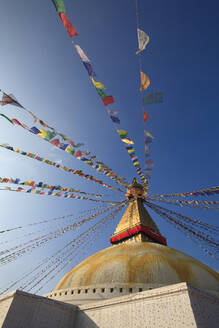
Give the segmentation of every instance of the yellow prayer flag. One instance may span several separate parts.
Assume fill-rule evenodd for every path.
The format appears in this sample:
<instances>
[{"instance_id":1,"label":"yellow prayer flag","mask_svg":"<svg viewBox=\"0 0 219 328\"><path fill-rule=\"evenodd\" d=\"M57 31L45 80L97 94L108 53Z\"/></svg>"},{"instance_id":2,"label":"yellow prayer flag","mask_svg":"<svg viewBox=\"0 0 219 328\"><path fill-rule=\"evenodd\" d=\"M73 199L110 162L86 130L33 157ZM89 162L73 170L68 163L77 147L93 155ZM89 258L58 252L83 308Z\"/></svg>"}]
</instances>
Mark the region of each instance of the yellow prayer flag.
<instances>
[{"instance_id":1,"label":"yellow prayer flag","mask_svg":"<svg viewBox=\"0 0 219 328\"><path fill-rule=\"evenodd\" d=\"M122 141L123 142L127 144L134 144L134 142L129 138L123 138Z\"/></svg>"},{"instance_id":2,"label":"yellow prayer flag","mask_svg":"<svg viewBox=\"0 0 219 328\"><path fill-rule=\"evenodd\" d=\"M146 74L141 71L140 73L141 83L140 91L146 90L149 86L150 84L150 80Z\"/></svg>"},{"instance_id":3,"label":"yellow prayer flag","mask_svg":"<svg viewBox=\"0 0 219 328\"><path fill-rule=\"evenodd\" d=\"M47 134L47 131L43 130L45 129L40 129L40 133L39 133L36 135L42 138L45 138Z\"/></svg>"},{"instance_id":4,"label":"yellow prayer flag","mask_svg":"<svg viewBox=\"0 0 219 328\"><path fill-rule=\"evenodd\" d=\"M101 89L105 89L104 85L100 82L94 80L92 76L91 78L92 82L96 88Z\"/></svg>"},{"instance_id":5,"label":"yellow prayer flag","mask_svg":"<svg viewBox=\"0 0 219 328\"><path fill-rule=\"evenodd\" d=\"M149 148L146 144L145 146L145 151L146 153L149 149Z\"/></svg>"},{"instance_id":6,"label":"yellow prayer flag","mask_svg":"<svg viewBox=\"0 0 219 328\"><path fill-rule=\"evenodd\" d=\"M70 153L71 151L71 146L69 144L65 150L65 152Z\"/></svg>"}]
</instances>

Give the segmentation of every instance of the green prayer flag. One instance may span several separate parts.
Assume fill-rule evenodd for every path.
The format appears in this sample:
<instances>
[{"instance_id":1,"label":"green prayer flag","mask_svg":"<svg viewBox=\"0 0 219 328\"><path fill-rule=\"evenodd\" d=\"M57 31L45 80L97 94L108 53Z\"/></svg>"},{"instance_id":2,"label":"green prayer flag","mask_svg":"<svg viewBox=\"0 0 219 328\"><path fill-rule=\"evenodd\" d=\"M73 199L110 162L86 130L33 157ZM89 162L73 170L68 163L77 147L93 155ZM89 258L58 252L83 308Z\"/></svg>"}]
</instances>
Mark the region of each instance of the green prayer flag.
<instances>
[{"instance_id":1,"label":"green prayer flag","mask_svg":"<svg viewBox=\"0 0 219 328\"><path fill-rule=\"evenodd\" d=\"M52 0L55 7L58 13L66 13L66 12L65 6L62 0Z\"/></svg>"},{"instance_id":2,"label":"green prayer flag","mask_svg":"<svg viewBox=\"0 0 219 328\"><path fill-rule=\"evenodd\" d=\"M0 115L6 119L12 124L14 124L7 116L1 113Z\"/></svg>"},{"instance_id":3,"label":"green prayer flag","mask_svg":"<svg viewBox=\"0 0 219 328\"><path fill-rule=\"evenodd\" d=\"M107 97L104 91L101 89L96 88L97 91L100 97L103 99Z\"/></svg>"}]
</instances>

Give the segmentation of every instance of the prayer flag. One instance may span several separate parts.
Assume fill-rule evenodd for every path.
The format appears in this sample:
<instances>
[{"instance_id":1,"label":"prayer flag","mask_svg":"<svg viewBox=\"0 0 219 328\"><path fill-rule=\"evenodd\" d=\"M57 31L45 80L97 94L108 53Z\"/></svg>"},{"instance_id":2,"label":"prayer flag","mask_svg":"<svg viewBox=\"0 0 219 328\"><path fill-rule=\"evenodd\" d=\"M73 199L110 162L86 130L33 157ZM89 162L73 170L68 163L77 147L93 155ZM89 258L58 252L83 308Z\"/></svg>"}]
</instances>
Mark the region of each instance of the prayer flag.
<instances>
[{"instance_id":1,"label":"prayer flag","mask_svg":"<svg viewBox=\"0 0 219 328\"><path fill-rule=\"evenodd\" d=\"M13 123L18 125L24 128L25 129L29 130L29 128L23 124L21 123L16 119L12 119L12 121Z\"/></svg>"},{"instance_id":2,"label":"prayer flag","mask_svg":"<svg viewBox=\"0 0 219 328\"><path fill-rule=\"evenodd\" d=\"M93 69L90 63L88 62L83 62L84 65L87 71L89 76L91 76L95 77L96 75L96 74Z\"/></svg>"},{"instance_id":3,"label":"prayer flag","mask_svg":"<svg viewBox=\"0 0 219 328\"><path fill-rule=\"evenodd\" d=\"M40 131L37 135L42 138L45 138L47 134L47 131L43 129L40 129Z\"/></svg>"},{"instance_id":4,"label":"prayer flag","mask_svg":"<svg viewBox=\"0 0 219 328\"><path fill-rule=\"evenodd\" d=\"M41 120L39 120L39 123L44 127L48 127L48 125L44 122Z\"/></svg>"},{"instance_id":5,"label":"prayer flag","mask_svg":"<svg viewBox=\"0 0 219 328\"><path fill-rule=\"evenodd\" d=\"M157 103L162 103L163 101L163 94L160 92L152 92L148 94L143 97L143 106L150 104Z\"/></svg>"},{"instance_id":6,"label":"prayer flag","mask_svg":"<svg viewBox=\"0 0 219 328\"><path fill-rule=\"evenodd\" d=\"M110 115L110 117L114 123L116 123L120 124L120 119L118 117Z\"/></svg>"},{"instance_id":7,"label":"prayer flag","mask_svg":"<svg viewBox=\"0 0 219 328\"><path fill-rule=\"evenodd\" d=\"M108 109L107 110L108 114L114 116L118 115L118 112L114 110Z\"/></svg>"},{"instance_id":8,"label":"prayer flag","mask_svg":"<svg viewBox=\"0 0 219 328\"><path fill-rule=\"evenodd\" d=\"M102 99L107 98L107 96L103 90L98 88L96 88L96 90L99 95Z\"/></svg>"},{"instance_id":9,"label":"prayer flag","mask_svg":"<svg viewBox=\"0 0 219 328\"><path fill-rule=\"evenodd\" d=\"M24 108L15 98L12 94L9 94L9 95L3 92L2 101L0 101L0 105L3 106L9 104L14 105L19 107Z\"/></svg>"},{"instance_id":10,"label":"prayer flag","mask_svg":"<svg viewBox=\"0 0 219 328\"><path fill-rule=\"evenodd\" d=\"M68 146L68 144L61 143L59 147L60 149L65 150Z\"/></svg>"},{"instance_id":11,"label":"prayer flag","mask_svg":"<svg viewBox=\"0 0 219 328\"><path fill-rule=\"evenodd\" d=\"M12 124L14 124L12 120L10 119L5 115L1 113L0 115L6 119Z\"/></svg>"},{"instance_id":12,"label":"prayer flag","mask_svg":"<svg viewBox=\"0 0 219 328\"><path fill-rule=\"evenodd\" d=\"M84 52L79 45L75 45L76 50L79 56L83 63L84 62L90 62L89 58L87 56Z\"/></svg>"},{"instance_id":13,"label":"prayer flag","mask_svg":"<svg viewBox=\"0 0 219 328\"><path fill-rule=\"evenodd\" d=\"M82 154L80 150L78 150L75 154L74 156L77 158L81 158L82 156Z\"/></svg>"},{"instance_id":14,"label":"prayer flag","mask_svg":"<svg viewBox=\"0 0 219 328\"><path fill-rule=\"evenodd\" d=\"M139 50L135 53L138 54L145 49L147 44L148 44L149 41L149 37L143 30L137 29L138 40Z\"/></svg>"},{"instance_id":15,"label":"prayer flag","mask_svg":"<svg viewBox=\"0 0 219 328\"><path fill-rule=\"evenodd\" d=\"M114 103L114 99L112 95L107 96L106 98L102 98L102 100L104 104L104 106L107 106L113 103Z\"/></svg>"},{"instance_id":16,"label":"prayer flag","mask_svg":"<svg viewBox=\"0 0 219 328\"><path fill-rule=\"evenodd\" d=\"M60 142L59 139L54 139L49 142L55 146L59 147L60 146Z\"/></svg>"},{"instance_id":17,"label":"prayer flag","mask_svg":"<svg viewBox=\"0 0 219 328\"><path fill-rule=\"evenodd\" d=\"M149 144L152 143L153 139L150 137L146 137L145 140L145 144Z\"/></svg>"},{"instance_id":18,"label":"prayer flag","mask_svg":"<svg viewBox=\"0 0 219 328\"><path fill-rule=\"evenodd\" d=\"M149 131L145 130L144 132L146 136L153 138L154 138L152 135Z\"/></svg>"},{"instance_id":19,"label":"prayer flag","mask_svg":"<svg viewBox=\"0 0 219 328\"><path fill-rule=\"evenodd\" d=\"M66 13L66 10L64 4L62 0L52 0L55 7L58 13Z\"/></svg>"},{"instance_id":20,"label":"prayer flag","mask_svg":"<svg viewBox=\"0 0 219 328\"><path fill-rule=\"evenodd\" d=\"M146 164L149 165L153 165L154 164L153 160L150 159L146 161Z\"/></svg>"},{"instance_id":21,"label":"prayer flag","mask_svg":"<svg viewBox=\"0 0 219 328\"><path fill-rule=\"evenodd\" d=\"M149 149L149 148L146 144L145 146L145 151L146 153Z\"/></svg>"},{"instance_id":22,"label":"prayer flag","mask_svg":"<svg viewBox=\"0 0 219 328\"><path fill-rule=\"evenodd\" d=\"M45 140L49 141L54 138L55 134L50 131L47 131L47 133L45 137Z\"/></svg>"},{"instance_id":23,"label":"prayer flag","mask_svg":"<svg viewBox=\"0 0 219 328\"><path fill-rule=\"evenodd\" d=\"M91 77L92 82L95 87L99 89L105 89L104 85L100 82L98 82L93 79L93 77Z\"/></svg>"},{"instance_id":24,"label":"prayer flag","mask_svg":"<svg viewBox=\"0 0 219 328\"><path fill-rule=\"evenodd\" d=\"M141 71L140 73L141 83L140 91L146 90L149 86L150 84L150 80L146 74Z\"/></svg>"},{"instance_id":25,"label":"prayer flag","mask_svg":"<svg viewBox=\"0 0 219 328\"><path fill-rule=\"evenodd\" d=\"M127 134L128 133L124 130L117 130L118 133L121 139L122 139L126 138ZM133 148L133 150L134 150L134 149Z\"/></svg>"},{"instance_id":26,"label":"prayer flag","mask_svg":"<svg viewBox=\"0 0 219 328\"><path fill-rule=\"evenodd\" d=\"M134 144L134 142L129 138L123 138L122 141L127 144Z\"/></svg>"},{"instance_id":27,"label":"prayer flag","mask_svg":"<svg viewBox=\"0 0 219 328\"><path fill-rule=\"evenodd\" d=\"M36 135L40 133L40 130L39 129L35 127L31 127L31 128L32 129L28 130L34 134L36 134Z\"/></svg>"},{"instance_id":28,"label":"prayer flag","mask_svg":"<svg viewBox=\"0 0 219 328\"><path fill-rule=\"evenodd\" d=\"M148 113L145 111L143 111L143 118L144 122L146 122L148 118Z\"/></svg>"},{"instance_id":29,"label":"prayer flag","mask_svg":"<svg viewBox=\"0 0 219 328\"><path fill-rule=\"evenodd\" d=\"M72 37L77 36L78 34L76 30L69 20L65 13L61 12L60 11L59 15L63 23L65 28L71 38Z\"/></svg>"}]
</instances>

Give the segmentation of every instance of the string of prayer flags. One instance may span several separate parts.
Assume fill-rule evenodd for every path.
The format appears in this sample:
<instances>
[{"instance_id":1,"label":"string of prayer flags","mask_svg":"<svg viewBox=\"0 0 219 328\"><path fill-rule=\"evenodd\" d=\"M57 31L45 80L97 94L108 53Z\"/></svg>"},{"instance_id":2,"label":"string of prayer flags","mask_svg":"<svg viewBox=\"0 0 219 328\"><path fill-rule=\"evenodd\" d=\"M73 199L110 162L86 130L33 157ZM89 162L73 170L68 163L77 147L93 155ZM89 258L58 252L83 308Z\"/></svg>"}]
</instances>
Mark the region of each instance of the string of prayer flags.
<instances>
[{"instance_id":1,"label":"string of prayer flags","mask_svg":"<svg viewBox=\"0 0 219 328\"><path fill-rule=\"evenodd\" d=\"M44 195L50 196L63 197L67 199L74 199L87 200L95 202L107 203L111 204L115 202L93 199L87 197L74 195L74 194L66 192L64 193L52 191L53 190L46 192L48 191L38 190L34 188L26 189L19 187L15 189L13 189L10 187L2 187L4 188L0 188L0 190L18 192L22 192L31 194Z\"/></svg>"},{"instance_id":2,"label":"string of prayer flags","mask_svg":"<svg viewBox=\"0 0 219 328\"><path fill-rule=\"evenodd\" d=\"M161 207L162 206L154 205L158 208L176 216L181 219L188 222L193 225L198 226L199 226L200 229L203 229L209 231L214 234L216 233L214 232L219 232L219 227L212 225L196 219L191 218L181 214L169 209Z\"/></svg>"},{"instance_id":3,"label":"string of prayer flags","mask_svg":"<svg viewBox=\"0 0 219 328\"><path fill-rule=\"evenodd\" d=\"M110 168L105 165L107 167L107 171L99 165L94 164L92 160L89 158L87 158L83 155L89 155L90 153L91 152L85 151L79 151L81 150L76 151L76 148L83 146L85 144L81 143L75 144L73 141L61 133L55 132L57 131L46 124L46 123L41 120L39 120L40 124L44 127L49 127L52 131L39 128L39 129L35 126L30 128L22 123L16 119L11 119L11 120L15 125L19 126L32 133L55 146L62 150L87 164L103 174L108 176L118 184L118 183L122 185L127 185L124 178L122 178L123 182L121 180ZM62 141L57 138L57 134L58 135L62 137L63 141L66 141L70 143L66 143L60 142Z\"/></svg>"},{"instance_id":4,"label":"string of prayer flags","mask_svg":"<svg viewBox=\"0 0 219 328\"><path fill-rule=\"evenodd\" d=\"M8 145L9 144L0 144L0 148L1 147L28 157L37 160L44 163L55 167L65 171L79 176L89 180L92 181L96 182L107 188L122 192L122 190L118 188L114 187L104 183L102 180L95 179L93 176L86 174L84 174L82 170L77 170L71 169L65 166L59 164L48 159L40 157L40 156L35 154L26 152Z\"/></svg>"},{"instance_id":5,"label":"string of prayer flags","mask_svg":"<svg viewBox=\"0 0 219 328\"><path fill-rule=\"evenodd\" d=\"M163 96L162 92L151 92L143 96L143 106L145 106L149 104L162 103L163 101Z\"/></svg>"},{"instance_id":6,"label":"string of prayer flags","mask_svg":"<svg viewBox=\"0 0 219 328\"><path fill-rule=\"evenodd\" d=\"M104 87L102 83L100 84L98 88L96 83L100 83L101 82L95 82L94 79L91 79L93 83L98 94L102 100L105 106L107 106L115 102L113 96L107 96L105 92L103 90ZM124 130L117 130L117 128L116 127L117 132L120 136L121 140L126 144L134 144L134 143L131 139L127 137L127 132ZM89 59L82 49L77 45L75 45L76 50L79 56L83 63L90 63ZM113 123L118 124L120 124L120 120L118 116L118 112L114 111L110 109L106 109ZM134 164L140 177L142 181L146 186L147 182L143 175L141 171L140 164L137 160L137 163Z\"/></svg>"},{"instance_id":7,"label":"string of prayer flags","mask_svg":"<svg viewBox=\"0 0 219 328\"><path fill-rule=\"evenodd\" d=\"M150 83L150 80L146 74L141 71L140 70L140 74L141 84L140 91L144 91L145 90L149 87Z\"/></svg>"},{"instance_id":8,"label":"string of prayer flags","mask_svg":"<svg viewBox=\"0 0 219 328\"><path fill-rule=\"evenodd\" d=\"M0 101L0 105L3 106L10 104L23 109L23 110L27 112L33 117L33 121L36 122L36 117L32 112L21 105L16 99L14 95L10 94L6 94L4 91L0 90L3 94L2 99L2 101Z\"/></svg>"},{"instance_id":9,"label":"string of prayer flags","mask_svg":"<svg viewBox=\"0 0 219 328\"><path fill-rule=\"evenodd\" d=\"M0 183L14 184L19 185L26 186L30 186L33 188L39 188L44 189L57 190L61 191L70 192L79 193L87 195L91 195L98 198L103 197L103 195L93 193L89 193L85 192L72 188L63 187L59 185L57 186L53 185L49 185L43 182L40 182L36 183L36 182L32 180L28 180L21 182L21 180L20 178L12 179L14 178L9 178L3 177L5 178L0 177Z\"/></svg>"},{"instance_id":10,"label":"string of prayer flags","mask_svg":"<svg viewBox=\"0 0 219 328\"><path fill-rule=\"evenodd\" d=\"M213 240L208 238L209 236L205 234L195 231L192 227L185 224L182 224L178 219L174 218L165 212L166 209L163 208L163 211L160 210L158 206L155 205L148 202L146 202L147 207L148 206L167 221L168 222L174 225L176 229L180 230L188 237L199 245L206 253L207 250L207 254L213 257L215 257L214 252L217 252L218 244ZM207 246L211 248L211 252L210 252L200 244L197 240L204 242L208 245Z\"/></svg>"},{"instance_id":11,"label":"string of prayer flags","mask_svg":"<svg viewBox=\"0 0 219 328\"><path fill-rule=\"evenodd\" d=\"M110 220L114 219L119 212L126 204L122 204L112 212L92 226L87 230L71 242L71 248L63 254L62 252L57 259L48 265L46 269L52 267L52 269L38 281L36 281L37 275L32 279L31 284L34 282L34 284L31 288L26 291L29 292L37 285L49 275L53 273L53 275L43 284L40 287L35 293L39 294L39 291L53 279L69 264L75 259L75 255L78 255L80 250L84 248L87 249L87 245L92 241L93 244L98 235L102 232L103 228L109 224ZM65 262L58 271L54 275L54 271L64 262ZM69 259L70 255L72 257ZM57 255L53 255L53 257L55 256ZM42 271L45 272L45 270Z\"/></svg>"},{"instance_id":12,"label":"string of prayer flags","mask_svg":"<svg viewBox=\"0 0 219 328\"><path fill-rule=\"evenodd\" d=\"M64 26L70 37L73 37L78 35L77 31L76 30L72 24L69 20L66 14L66 11L64 3L62 0L52 0L57 12L58 12L59 16L62 21Z\"/></svg>"},{"instance_id":13,"label":"string of prayer flags","mask_svg":"<svg viewBox=\"0 0 219 328\"><path fill-rule=\"evenodd\" d=\"M107 106L113 103L114 103L114 99L112 95L107 96L103 89L105 89L104 85L100 82L96 82L93 78L91 78L92 83L93 83L98 94L103 102L104 106ZM87 56L84 52L79 45L75 45L73 41L72 41L80 58L82 62L85 66L87 70L91 67L89 58ZM127 137L127 134L125 130L119 130L118 131L116 126L116 128L117 132L119 133L120 137L124 143L129 145L134 143L131 139ZM137 161L133 163L144 185L147 186L147 181L141 171L140 165L141 164ZM108 113L111 119L114 124L120 124L120 120L118 116L116 111L116 115L112 110L107 110ZM89 76L92 77L95 75L89 74L92 73L88 71ZM89 64L89 66L88 67L85 65ZM125 135L122 134L125 131Z\"/></svg>"},{"instance_id":14,"label":"string of prayer flags","mask_svg":"<svg viewBox=\"0 0 219 328\"><path fill-rule=\"evenodd\" d=\"M195 208L208 209L219 210L219 207L215 206L211 206L213 203L209 202L208 203L209 206L205 205L199 205L199 202L197 201L182 201L173 199L157 198L150 198L150 196L147 198L150 199L154 201L167 203L168 204L179 205L177 206L186 207L184 206Z\"/></svg>"},{"instance_id":15,"label":"string of prayer flags","mask_svg":"<svg viewBox=\"0 0 219 328\"><path fill-rule=\"evenodd\" d=\"M184 204L193 204L197 205L202 204L211 205L215 205L219 204L219 201L213 201L197 200L199 201L195 200L177 200L173 199L169 200L169 199L162 198L160 199L173 203L171 202L176 202Z\"/></svg>"},{"instance_id":16,"label":"string of prayer flags","mask_svg":"<svg viewBox=\"0 0 219 328\"><path fill-rule=\"evenodd\" d=\"M137 52L135 53L138 54L144 50L149 42L149 36L142 30L138 28L137 30L138 42L138 46L139 48Z\"/></svg>"},{"instance_id":17,"label":"string of prayer flags","mask_svg":"<svg viewBox=\"0 0 219 328\"><path fill-rule=\"evenodd\" d=\"M70 214L59 217L47 219L42 221L39 221L31 223L21 226L14 227L6 230L1 230L0 233L3 233L12 231L22 229L27 227L31 227L37 225L48 223L54 221L67 219L71 218L72 220L79 219L83 217L88 214L92 213L94 211L98 211L100 208L101 210L107 206L106 204L101 204L96 207L85 211L84 214L77 217L73 216L76 214Z\"/></svg>"},{"instance_id":18,"label":"string of prayer flags","mask_svg":"<svg viewBox=\"0 0 219 328\"><path fill-rule=\"evenodd\" d=\"M151 198L156 197L180 197L197 196L210 196L215 194L219 194L219 186L214 186L216 187L212 187L203 189L196 191L181 193L170 194L166 194L150 195Z\"/></svg>"},{"instance_id":19,"label":"string of prayer flags","mask_svg":"<svg viewBox=\"0 0 219 328\"><path fill-rule=\"evenodd\" d=\"M0 255L7 254L10 252L10 254L0 258L1 264L6 264L12 260L14 260L37 247L42 245L55 238L57 238L61 236L65 233L71 231L76 228L86 223L100 215L101 215L112 209L116 207L121 206L121 202L119 202L112 206L108 207L100 212L94 214L89 217L82 220L76 223L69 225L65 227L49 233L40 237L38 237L30 241L0 252ZM17 248L18 250L14 252Z\"/></svg>"}]
</instances>

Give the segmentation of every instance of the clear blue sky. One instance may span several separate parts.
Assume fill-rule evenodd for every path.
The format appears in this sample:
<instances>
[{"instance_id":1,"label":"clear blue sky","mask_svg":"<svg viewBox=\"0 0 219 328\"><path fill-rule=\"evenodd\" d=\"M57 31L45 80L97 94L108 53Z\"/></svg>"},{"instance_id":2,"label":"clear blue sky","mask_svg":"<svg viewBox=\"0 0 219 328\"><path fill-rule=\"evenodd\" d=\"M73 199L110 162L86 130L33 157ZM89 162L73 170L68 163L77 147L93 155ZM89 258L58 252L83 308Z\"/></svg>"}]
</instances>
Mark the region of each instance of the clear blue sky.
<instances>
[{"instance_id":1,"label":"clear blue sky","mask_svg":"<svg viewBox=\"0 0 219 328\"><path fill-rule=\"evenodd\" d=\"M205 187L218 185L219 176L218 172L219 162L218 147L219 133L218 125L219 117L218 105L219 47L218 38L219 24L218 15L219 5L217 1L193 0L189 1L159 0L147 1L139 0L140 26L151 38L143 57L143 71L151 78L151 85L148 91L162 91L164 95L164 104L150 106L147 127L155 137L150 151L155 164L150 182L150 193L170 193L197 190ZM66 134L77 142L84 142L86 147L117 172L131 181L136 172L101 102L87 75L55 10L52 1L3 0L1 4L0 21L1 56L0 65L0 88L15 95L21 103L46 122ZM80 35L74 40L84 49L91 61L100 81L106 86L108 94L113 94L116 103L111 108L119 111L122 127L128 131L130 136L135 142L136 151L143 167L144 155L143 129L140 94L138 90L139 68L135 53L137 49L135 1L91 1L85 0L75 1L65 0L67 14ZM93 203L80 200L68 200L44 196L12 193L4 191L0 193L1 207L1 227L5 228L72 213L78 214L80 210L95 207ZM84 191L105 193L115 200L120 199L119 193L106 190L98 185L30 159L20 156L0 148L0 176L34 180L78 188ZM23 150L33 152L53 160L62 160L64 164L75 169L80 168L111 185L112 181L67 154L21 129L11 126L4 119L0 119L0 143L8 143ZM167 239L169 246L187 253L217 270L219 269L217 261L206 256L200 249L156 215L152 214L154 219ZM26 270L63 244L66 240L56 241L50 247L43 247L18 261L1 269L1 287L17 278ZM218 221L218 213L214 211L189 209L175 207L172 209L215 225ZM102 248L110 246L108 240L117 223L113 222L92 248L83 255L85 257ZM27 122L30 118L14 107L3 107L4 114ZM54 287L57 281L83 257L70 265L42 291L45 292ZM57 225L50 225L52 230Z\"/></svg>"}]
</instances>

